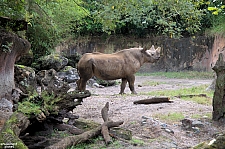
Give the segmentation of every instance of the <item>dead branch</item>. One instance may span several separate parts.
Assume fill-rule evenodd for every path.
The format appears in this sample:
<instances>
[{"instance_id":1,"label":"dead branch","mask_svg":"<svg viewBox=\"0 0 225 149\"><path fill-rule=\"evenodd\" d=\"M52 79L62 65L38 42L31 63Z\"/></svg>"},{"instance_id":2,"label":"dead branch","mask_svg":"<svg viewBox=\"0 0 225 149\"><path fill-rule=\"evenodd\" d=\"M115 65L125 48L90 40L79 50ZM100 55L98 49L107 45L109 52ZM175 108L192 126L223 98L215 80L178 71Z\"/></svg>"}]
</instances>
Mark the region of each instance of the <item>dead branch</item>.
<instances>
[{"instance_id":1,"label":"dead branch","mask_svg":"<svg viewBox=\"0 0 225 149\"><path fill-rule=\"evenodd\" d=\"M174 101L170 101L170 98L168 97L153 97L148 99L139 100L132 102L135 104L149 104L164 103L170 103Z\"/></svg>"},{"instance_id":2,"label":"dead branch","mask_svg":"<svg viewBox=\"0 0 225 149\"><path fill-rule=\"evenodd\" d=\"M109 134L109 131L107 126L103 125L102 128L101 132L106 143L106 145L110 144L112 142L111 138ZM104 121L105 122L109 121L108 115L109 107L109 102L107 102L104 107L103 107L101 111L102 117Z\"/></svg>"},{"instance_id":3,"label":"dead branch","mask_svg":"<svg viewBox=\"0 0 225 149\"><path fill-rule=\"evenodd\" d=\"M55 125L54 128L59 129L57 130L63 131L67 130L68 131L72 134L77 135L82 134L84 131L72 125L64 124L57 124L59 125Z\"/></svg>"},{"instance_id":4,"label":"dead branch","mask_svg":"<svg viewBox=\"0 0 225 149\"><path fill-rule=\"evenodd\" d=\"M110 144L111 142L112 144L111 136L110 138L108 127L104 125L103 125L101 129L101 132L105 141L106 145Z\"/></svg>"},{"instance_id":5,"label":"dead branch","mask_svg":"<svg viewBox=\"0 0 225 149\"><path fill-rule=\"evenodd\" d=\"M64 149L70 146L74 146L79 143L84 142L90 139L91 138L96 136L100 134L101 132L102 126L107 126L109 128L113 127L117 127L122 124L123 124L123 121L114 122L112 121L106 121L108 122L104 122L102 125L95 128L89 131L83 133L79 135L74 136L70 136L63 139L57 143L50 146L45 149Z\"/></svg>"},{"instance_id":6,"label":"dead branch","mask_svg":"<svg viewBox=\"0 0 225 149\"><path fill-rule=\"evenodd\" d=\"M102 117L104 121L105 122L109 120L108 117L109 106L109 102L108 101L102 109L101 112Z\"/></svg>"}]
</instances>

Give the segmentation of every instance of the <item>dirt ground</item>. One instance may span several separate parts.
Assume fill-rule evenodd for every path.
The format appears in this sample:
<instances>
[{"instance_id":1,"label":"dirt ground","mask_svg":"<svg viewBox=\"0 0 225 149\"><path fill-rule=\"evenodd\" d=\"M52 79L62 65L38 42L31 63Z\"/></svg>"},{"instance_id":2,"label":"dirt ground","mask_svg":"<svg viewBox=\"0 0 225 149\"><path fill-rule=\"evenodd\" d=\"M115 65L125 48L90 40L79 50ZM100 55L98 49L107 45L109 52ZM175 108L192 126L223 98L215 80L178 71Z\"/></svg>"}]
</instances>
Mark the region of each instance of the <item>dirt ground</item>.
<instances>
[{"instance_id":1,"label":"dirt ground","mask_svg":"<svg viewBox=\"0 0 225 149\"><path fill-rule=\"evenodd\" d=\"M101 109L105 106L106 102L109 102L109 119L116 121L123 120L124 124L119 126L128 129L132 131L133 139L141 140L144 142L133 147L131 144L122 144L123 148L169 149L173 148L182 149L187 149L196 145L204 141L210 141L223 131L224 126L211 120L210 113L212 113L212 105L206 105L198 104L195 102L182 100L178 98L172 98L173 103L168 103L150 104L146 105L142 104L133 104L134 101L149 98L150 96L142 94L150 91L163 90L186 88L205 84L209 85L213 80L200 80L178 79L170 79L147 76L136 76L135 87L138 94L134 95L130 94L128 85L124 91L128 94L123 95L119 95L120 85L102 88L96 88L88 87L86 88L92 92L92 96L84 99L82 105L78 106L74 111L75 114L82 118L89 119L99 123L103 123L101 116ZM181 121L174 122L157 119L156 115L163 115L173 113L180 112L187 118L192 118L194 114L200 115L200 118L196 119L200 122L200 126L195 128L184 129ZM150 86L145 84L149 81L159 82L158 85Z\"/></svg>"}]
</instances>

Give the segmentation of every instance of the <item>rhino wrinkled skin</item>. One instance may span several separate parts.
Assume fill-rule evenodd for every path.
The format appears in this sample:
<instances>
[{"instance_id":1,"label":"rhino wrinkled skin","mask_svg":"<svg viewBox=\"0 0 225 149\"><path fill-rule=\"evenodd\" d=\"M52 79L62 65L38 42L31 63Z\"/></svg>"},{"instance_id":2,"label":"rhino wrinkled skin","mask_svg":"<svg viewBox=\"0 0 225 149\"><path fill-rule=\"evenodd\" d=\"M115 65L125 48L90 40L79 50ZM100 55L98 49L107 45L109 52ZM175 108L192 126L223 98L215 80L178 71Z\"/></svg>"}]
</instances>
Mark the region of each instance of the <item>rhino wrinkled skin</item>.
<instances>
[{"instance_id":1,"label":"rhino wrinkled skin","mask_svg":"<svg viewBox=\"0 0 225 149\"><path fill-rule=\"evenodd\" d=\"M120 94L123 94L126 86L127 82L129 83L129 87L132 93L136 94L134 87L135 76L134 75L140 68L144 63L153 63L159 60L161 47L158 47L156 50L153 45L149 50L142 48L135 48L125 49L115 53L110 54L98 53L100 52L88 53L84 54L78 63L78 71L80 78L77 82L79 92L80 91L85 91L86 87L86 84L89 79L94 76L100 79L107 80L111 80L122 79Z\"/></svg>"}]
</instances>

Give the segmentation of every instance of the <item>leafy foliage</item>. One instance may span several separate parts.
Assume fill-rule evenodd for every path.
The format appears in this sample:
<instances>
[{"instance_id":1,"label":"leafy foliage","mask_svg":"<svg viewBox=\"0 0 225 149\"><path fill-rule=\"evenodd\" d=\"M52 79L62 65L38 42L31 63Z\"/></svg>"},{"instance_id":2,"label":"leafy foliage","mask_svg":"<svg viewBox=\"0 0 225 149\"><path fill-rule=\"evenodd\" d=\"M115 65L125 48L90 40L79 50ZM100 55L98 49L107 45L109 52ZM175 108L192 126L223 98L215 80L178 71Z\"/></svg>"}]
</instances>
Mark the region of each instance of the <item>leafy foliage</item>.
<instances>
[{"instance_id":1,"label":"leafy foliage","mask_svg":"<svg viewBox=\"0 0 225 149\"><path fill-rule=\"evenodd\" d=\"M174 0L170 0L166 1L162 0L129 0L125 1L119 0L105 0L101 1L95 0L97 1L85 1L96 8L95 9L91 9L91 13L96 22L102 23L102 30L110 34L112 33L133 34L137 34L140 36L153 33L154 34L160 34L166 35L172 37L180 37L184 34L187 33L191 35L199 31L201 27L201 20L204 14L202 9L200 9L200 3L195 3L190 0L180 0L182 1Z\"/></svg>"},{"instance_id":2,"label":"leafy foliage","mask_svg":"<svg viewBox=\"0 0 225 149\"><path fill-rule=\"evenodd\" d=\"M65 0L2 0L0 3L0 15L3 16L15 19L24 19L28 21L29 25L27 33L28 40L31 41L34 58L37 59L42 56L50 54L58 43L68 39L68 38L89 35L121 34L126 35L133 35L141 37L144 37L148 35L164 35L173 38L178 38L184 36L189 36L203 31L213 25L216 26L220 25L219 29L224 30L220 27L224 25L224 5L222 0L217 1L207 0L144 0Z\"/></svg>"},{"instance_id":3,"label":"leafy foliage","mask_svg":"<svg viewBox=\"0 0 225 149\"><path fill-rule=\"evenodd\" d=\"M0 3L0 16L9 17L9 18L18 19L24 19L26 14L26 11L24 6L27 5L26 1L24 0L1 0Z\"/></svg>"},{"instance_id":4,"label":"leafy foliage","mask_svg":"<svg viewBox=\"0 0 225 149\"><path fill-rule=\"evenodd\" d=\"M81 7L80 6L81 1L79 0L69 0L65 1L59 0L57 1L50 1L47 3L44 1L39 1L39 3L31 3L29 6L29 12L33 13L32 14L32 17L30 21L30 25L31 25L28 29L27 33L29 40L32 44L32 48L34 55L35 59L50 54L53 50L53 49L62 39L66 40L65 39L69 38L74 30L75 26L80 24L73 23L76 22L80 22L80 20L84 17L88 15L88 11Z\"/></svg>"},{"instance_id":5,"label":"leafy foliage","mask_svg":"<svg viewBox=\"0 0 225 149\"><path fill-rule=\"evenodd\" d=\"M224 1L220 0L216 0L211 1L209 6L208 9L212 14L211 17L212 22L213 20L213 25L211 31L214 34L225 34L225 22L224 24L225 20L225 5Z\"/></svg>"}]
</instances>

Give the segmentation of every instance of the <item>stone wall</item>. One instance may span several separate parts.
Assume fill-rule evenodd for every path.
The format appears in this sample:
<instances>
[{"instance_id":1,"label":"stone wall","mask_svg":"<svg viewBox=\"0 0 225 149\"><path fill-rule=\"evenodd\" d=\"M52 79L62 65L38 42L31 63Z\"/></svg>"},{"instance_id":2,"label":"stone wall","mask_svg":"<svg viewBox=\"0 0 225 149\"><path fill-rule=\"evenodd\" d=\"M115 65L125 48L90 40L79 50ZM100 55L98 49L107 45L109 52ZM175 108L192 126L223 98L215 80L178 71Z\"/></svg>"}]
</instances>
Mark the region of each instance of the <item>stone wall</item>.
<instances>
[{"instance_id":1,"label":"stone wall","mask_svg":"<svg viewBox=\"0 0 225 149\"><path fill-rule=\"evenodd\" d=\"M81 54L95 51L107 53L112 53L126 48L137 47L141 46L141 48L145 46L149 48L153 45L157 48L158 46L162 47L162 54L161 58L157 63L153 64L146 64L142 67L140 71L143 72L166 71L182 71L186 70L207 71L212 71L211 67L212 68L218 58L219 53L225 53L225 38L218 36L212 37L204 36L200 36L193 38L188 38L174 39L163 37L153 37L143 38L139 39L130 37L111 36L105 40L99 37L94 37L86 39L79 40L71 42L65 46L61 46L57 47L57 51L63 52L68 55L72 55L77 53Z\"/></svg>"}]
</instances>

